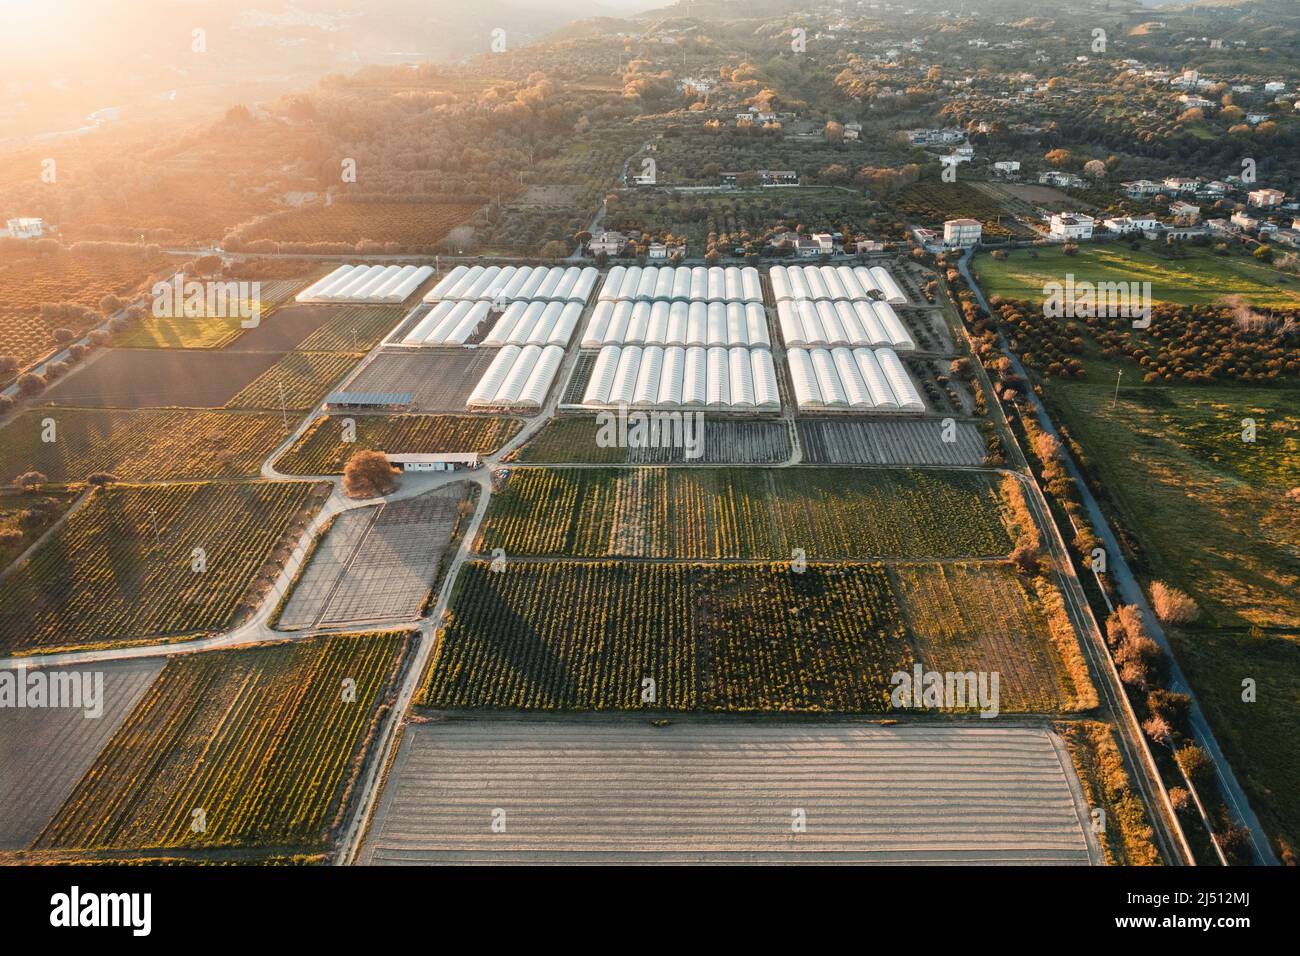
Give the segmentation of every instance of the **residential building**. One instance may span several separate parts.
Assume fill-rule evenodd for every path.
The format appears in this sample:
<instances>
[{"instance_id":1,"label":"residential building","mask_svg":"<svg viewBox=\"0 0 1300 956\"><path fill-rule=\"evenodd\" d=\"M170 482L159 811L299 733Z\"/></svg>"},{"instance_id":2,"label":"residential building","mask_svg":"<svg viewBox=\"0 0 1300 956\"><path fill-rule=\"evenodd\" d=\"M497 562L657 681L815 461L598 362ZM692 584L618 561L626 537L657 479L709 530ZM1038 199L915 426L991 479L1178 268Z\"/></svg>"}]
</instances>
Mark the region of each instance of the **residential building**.
<instances>
[{"instance_id":1,"label":"residential building","mask_svg":"<svg viewBox=\"0 0 1300 956\"><path fill-rule=\"evenodd\" d=\"M1103 224L1109 231L1122 235L1153 230L1157 225L1157 221L1154 217L1143 216L1139 217L1120 217L1104 219Z\"/></svg>"},{"instance_id":2,"label":"residential building","mask_svg":"<svg viewBox=\"0 0 1300 956\"><path fill-rule=\"evenodd\" d=\"M1280 206L1285 198L1285 194L1279 190L1271 188L1262 188L1248 193L1248 204L1255 207L1268 208Z\"/></svg>"},{"instance_id":3,"label":"residential building","mask_svg":"<svg viewBox=\"0 0 1300 956\"><path fill-rule=\"evenodd\" d=\"M811 239L817 243L821 252L825 254L833 254L835 249L835 241L832 234L824 232L812 234Z\"/></svg>"},{"instance_id":4,"label":"residential building","mask_svg":"<svg viewBox=\"0 0 1300 956\"><path fill-rule=\"evenodd\" d=\"M1175 192L1194 192L1199 186L1201 181L1193 178L1179 177L1167 177L1163 182L1164 188Z\"/></svg>"},{"instance_id":5,"label":"residential building","mask_svg":"<svg viewBox=\"0 0 1300 956\"><path fill-rule=\"evenodd\" d=\"M678 256L685 257L687 247L685 242L669 244L658 242L651 242L647 248L647 258L654 260L666 260Z\"/></svg>"},{"instance_id":6,"label":"residential building","mask_svg":"<svg viewBox=\"0 0 1300 956\"><path fill-rule=\"evenodd\" d=\"M1197 204L1179 200L1171 203L1168 210L1175 220L1188 224L1198 222L1201 216L1201 209Z\"/></svg>"},{"instance_id":7,"label":"residential building","mask_svg":"<svg viewBox=\"0 0 1300 956\"><path fill-rule=\"evenodd\" d=\"M1259 227L1259 220L1256 218L1244 212L1235 212L1229 221L1240 230L1248 232L1253 232Z\"/></svg>"},{"instance_id":8,"label":"residential building","mask_svg":"<svg viewBox=\"0 0 1300 956\"><path fill-rule=\"evenodd\" d=\"M609 256L616 256L622 253L629 240L623 233L612 231L607 231L589 241L588 247L589 253L594 256L603 253Z\"/></svg>"},{"instance_id":9,"label":"residential building","mask_svg":"<svg viewBox=\"0 0 1300 956\"><path fill-rule=\"evenodd\" d=\"M1162 191L1161 184L1148 180L1138 180L1121 183L1121 186L1130 198L1139 198L1156 195Z\"/></svg>"},{"instance_id":10,"label":"residential building","mask_svg":"<svg viewBox=\"0 0 1300 956\"><path fill-rule=\"evenodd\" d=\"M1084 240L1092 238L1095 221L1092 217L1079 213L1056 213L1051 216L1049 233L1054 238L1064 240Z\"/></svg>"},{"instance_id":11,"label":"residential building","mask_svg":"<svg viewBox=\"0 0 1300 956\"><path fill-rule=\"evenodd\" d=\"M48 227L43 219L25 217L7 220L7 235L12 238L23 239L39 238L44 235Z\"/></svg>"},{"instance_id":12,"label":"residential building","mask_svg":"<svg viewBox=\"0 0 1300 956\"><path fill-rule=\"evenodd\" d=\"M820 242L812 238L800 236L795 243L795 255L802 258L815 258L825 254Z\"/></svg>"},{"instance_id":13,"label":"residential building","mask_svg":"<svg viewBox=\"0 0 1300 956\"><path fill-rule=\"evenodd\" d=\"M944 224L944 245L953 248L963 248L976 245L982 240L982 224L979 220L968 218L946 220Z\"/></svg>"},{"instance_id":14,"label":"residential building","mask_svg":"<svg viewBox=\"0 0 1300 956\"><path fill-rule=\"evenodd\" d=\"M1011 175L1019 173L1021 166L1020 161L1001 161L993 163L993 167L996 172L1005 175Z\"/></svg>"}]
</instances>

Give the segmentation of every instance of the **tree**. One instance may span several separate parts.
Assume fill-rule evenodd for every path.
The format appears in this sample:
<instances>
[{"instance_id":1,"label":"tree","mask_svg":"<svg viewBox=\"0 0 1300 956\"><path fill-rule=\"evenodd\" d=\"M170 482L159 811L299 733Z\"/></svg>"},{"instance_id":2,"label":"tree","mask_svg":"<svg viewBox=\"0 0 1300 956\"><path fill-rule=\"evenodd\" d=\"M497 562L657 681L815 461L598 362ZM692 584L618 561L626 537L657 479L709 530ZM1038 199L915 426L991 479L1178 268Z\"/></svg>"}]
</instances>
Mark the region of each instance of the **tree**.
<instances>
[{"instance_id":1,"label":"tree","mask_svg":"<svg viewBox=\"0 0 1300 956\"><path fill-rule=\"evenodd\" d=\"M48 483L48 479L46 475L38 471L33 470L22 474L16 478L15 483L17 486L26 490L33 490Z\"/></svg>"},{"instance_id":2,"label":"tree","mask_svg":"<svg viewBox=\"0 0 1300 956\"><path fill-rule=\"evenodd\" d=\"M98 487L104 487L110 484L118 482L119 478L114 474L107 472L97 472L88 476L86 480L88 484Z\"/></svg>"},{"instance_id":3,"label":"tree","mask_svg":"<svg viewBox=\"0 0 1300 956\"><path fill-rule=\"evenodd\" d=\"M23 396L34 396L43 390L46 384L46 379L37 373L28 372L20 376L17 381L17 385L18 393Z\"/></svg>"},{"instance_id":4,"label":"tree","mask_svg":"<svg viewBox=\"0 0 1300 956\"><path fill-rule=\"evenodd\" d=\"M1095 159L1087 162L1084 166L1083 170L1085 174L1092 178L1100 180L1105 178L1108 171L1105 162Z\"/></svg>"},{"instance_id":5,"label":"tree","mask_svg":"<svg viewBox=\"0 0 1300 956\"><path fill-rule=\"evenodd\" d=\"M563 241L557 240L550 240L542 247L540 255L545 259L564 259L569 253L569 248Z\"/></svg>"},{"instance_id":6,"label":"tree","mask_svg":"<svg viewBox=\"0 0 1300 956\"><path fill-rule=\"evenodd\" d=\"M363 450L354 453L345 465L343 481L345 493L351 498L363 498L387 495L398 488L398 471L392 467L387 458L382 452L371 450Z\"/></svg>"},{"instance_id":7,"label":"tree","mask_svg":"<svg viewBox=\"0 0 1300 956\"><path fill-rule=\"evenodd\" d=\"M11 374L17 370L19 366L18 359L12 355L0 355L0 375L6 375Z\"/></svg>"},{"instance_id":8,"label":"tree","mask_svg":"<svg viewBox=\"0 0 1300 956\"><path fill-rule=\"evenodd\" d=\"M1062 148L1056 148L1046 153L1044 159L1052 165L1058 168L1062 168L1072 163L1073 159L1073 155L1068 149Z\"/></svg>"},{"instance_id":9,"label":"tree","mask_svg":"<svg viewBox=\"0 0 1300 956\"><path fill-rule=\"evenodd\" d=\"M1195 787L1199 790L1212 785L1214 778L1214 766L1207 754L1198 746L1194 744L1189 744L1178 751L1175 756L1179 766L1185 775Z\"/></svg>"}]
</instances>

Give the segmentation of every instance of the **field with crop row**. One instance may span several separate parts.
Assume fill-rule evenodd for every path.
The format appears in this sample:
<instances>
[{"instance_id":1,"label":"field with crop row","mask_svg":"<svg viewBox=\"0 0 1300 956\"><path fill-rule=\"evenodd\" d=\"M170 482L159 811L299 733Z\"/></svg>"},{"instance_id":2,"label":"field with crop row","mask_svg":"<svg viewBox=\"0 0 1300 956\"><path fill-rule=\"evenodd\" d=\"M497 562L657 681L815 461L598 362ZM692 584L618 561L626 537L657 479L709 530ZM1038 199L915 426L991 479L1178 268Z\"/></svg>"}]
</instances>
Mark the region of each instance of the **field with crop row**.
<instances>
[{"instance_id":1,"label":"field with crop row","mask_svg":"<svg viewBox=\"0 0 1300 956\"><path fill-rule=\"evenodd\" d=\"M628 448L615 446L602 448L598 441L599 426L596 419L585 417L565 417L553 420L519 451L517 459L523 462L552 463L572 462L600 464L777 464L789 458L791 450L789 427L785 422L769 421L747 422L703 419L700 425L691 424L689 432L683 431L696 445L698 452L688 457L684 441L671 447ZM682 420L694 422L693 417Z\"/></svg>"},{"instance_id":2,"label":"field with crop row","mask_svg":"<svg viewBox=\"0 0 1300 956\"><path fill-rule=\"evenodd\" d=\"M296 643L187 655L170 661L40 837L38 847L52 849L132 849L260 847L303 850L324 849L339 825L382 707L388 703L410 641L408 634L334 636Z\"/></svg>"},{"instance_id":3,"label":"field with crop row","mask_svg":"<svg viewBox=\"0 0 1300 956\"><path fill-rule=\"evenodd\" d=\"M235 342L245 331L242 325L245 320L239 312L249 312L253 306L259 307L259 321L270 321L272 313L311 280L305 277L298 279L288 279L263 282L260 287L260 298L252 297L240 304L246 308L226 310L237 314L216 316L160 316L148 315L135 322L113 339L112 346L122 348L220 348Z\"/></svg>"},{"instance_id":4,"label":"field with crop row","mask_svg":"<svg viewBox=\"0 0 1300 956\"><path fill-rule=\"evenodd\" d=\"M892 569L919 658L928 670L962 672L981 669L996 660L1003 710L1050 712L1067 707L1076 692L1072 679L1049 635L1049 625L1029 589L1010 565L970 566L954 565L904 565Z\"/></svg>"},{"instance_id":5,"label":"field with crop row","mask_svg":"<svg viewBox=\"0 0 1300 956\"><path fill-rule=\"evenodd\" d=\"M696 559L732 557L789 560L798 548L809 560L886 557L929 558L1005 555L1011 548L995 478L980 473L962 472L841 469L529 469L514 470L503 492L494 495L479 536L478 551L488 553L499 547L509 555L554 555Z\"/></svg>"},{"instance_id":6,"label":"field with crop row","mask_svg":"<svg viewBox=\"0 0 1300 956\"><path fill-rule=\"evenodd\" d=\"M451 612L419 699L422 704L438 708L481 707L545 709L756 710L882 712L888 708L889 675L911 666L912 657L886 573L878 566L835 567L811 566L801 575L781 567L546 563L510 564L495 572L488 563L472 562L461 567Z\"/></svg>"},{"instance_id":7,"label":"field with crop row","mask_svg":"<svg viewBox=\"0 0 1300 956\"><path fill-rule=\"evenodd\" d=\"M358 415L317 418L309 428L275 464L282 473L298 475L320 475L341 473L346 460L357 451L371 449L394 453L430 453L475 452L482 454L494 452L519 431L521 424L515 419L445 415L413 415L391 416ZM345 423L351 421L355 426L355 442L342 442Z\"/></svg>"},{"instance_id":8,"label":"field with crop row","mask_svg":"<svg viewBox=\"0 0 1300 956\"><path fill-rule=\"evenodd\" d=\"M0 649L6 652L34 652L89 645L138 643L161 636L184 635L227 628L260 577L269 584L264 566L289 535L296 537L329 488L303 482L253 483L199 483L158 486L112 486L100 491L5 579L0 594Z\"/></svg>"},{"instance_id":9,"label":"field with crop row","mask_svg":"<svg viewBox=\"0 0 1300 956\"><path fill-rule=\"evenodd\" d=\"M938 421L846 421L800 420L796 423L803 461L814 464L847 464L979 466L986 452L985 445L976 426L966 422L954 423L954 442L943 441L943 424Z\"/></svg>"},{"instance_id":10,"label":"field with crop row","mask_svg":"<svg viewBox=\"0 0 1300 956\"><path fill-rule=\"evenodd\" d=\"M358 356L346 353L293 351L286 354L231 398L225 405L231 408L260 408L267 409L284 408L301 411L316 406L358 361Z\"/></svg>"},{"instance_id":11,"label":"field with crop row","mask_svg":"<svg viewBox=\"0 0 1300 956\"><path fill-rule=\"evenodd\" d=\"M0 431L0 458L5 464L0 480L9 481L26 471L39 470L52 482L78 482L97 472L108 472L125 481L252 477L258 473L262 459L286 436L280 414L197 410L122 410L42 409L23 412ZM56 442L42 442L43 419L54 419Z\"/></svg>"}]
</instances>

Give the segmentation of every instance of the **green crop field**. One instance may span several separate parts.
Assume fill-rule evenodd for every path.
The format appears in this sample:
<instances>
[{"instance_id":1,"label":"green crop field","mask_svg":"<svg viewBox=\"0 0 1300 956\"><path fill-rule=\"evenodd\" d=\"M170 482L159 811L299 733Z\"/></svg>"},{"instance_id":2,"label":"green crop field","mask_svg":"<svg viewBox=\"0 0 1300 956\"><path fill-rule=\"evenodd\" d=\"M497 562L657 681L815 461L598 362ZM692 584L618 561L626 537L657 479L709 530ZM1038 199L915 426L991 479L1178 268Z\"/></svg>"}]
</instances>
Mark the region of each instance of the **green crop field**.
<instances>
[{"instance_id":1,"label":"green crop field","mask_svg":"<svg viewBox=\"0 0 1300 956\"><path fill-rule=\"evenodd\" d=\"M244 601L272 579L265 566L288 536L295 539L328 489L305 482L252 483L200 483L147 486L114 486L101 490L4 580L0 593L0 650L9 653L52 652L59 649L131 644L228 628Z\"/></svg>"},{"instance_id":2,"label":"green crop field","mask_svg":"<svg viewBox=\"0 0 1300 956\"><path fill-rule=\"evenodd\" d=\"M1230 759L1271 829L1286 834L1292 846L1300 843L1300 766L1294 758L1293 742L1300 733L1300 536L1300 502L1287 494L1300 484L1300 390L1226 387L1125 388L1112 410L1112 390L1104 386L1052 382L1048 395L1082 447L1088 464L1124 526L1141 542L1150 576L1187 591L1201 606L1202 618L1191 626L1168 629L1177 655ZM1242 702L1242 680L1255 679L1259 696L1253 704ZM1242 441L1242 419L1256 421L1255 443Z\"/></svg>"},{"instance_id":3,"label":"green crop field","mask_svg":"<svg viewBox=\"0 0 1300 956\"><path fill-rule=\"evenodd\" d=\"M1145 246L1137 252L1120 243L1100 243L1081 246L1074 255L1066 255L1061 246L1014 250L1003 260L980 254L973 263L976 278L987 295L1040 303L1045 298L1044 287L1049 282L1063 283L1068 273L1074 275L1076 282L1150 282L1153 300L1188 305L1208 305L1230 295L1241 295L1251 304L1261 308L1300 308L1300 277L1289 276L1270 266L1240 253L1221 257L1206 249L1188 247L1186 258L1168 258L1157 255Z\"/></svg>"},{"instance_id":4,"label":"green crop field","mask_svg":"<svg viewBox=\"0 0 1300 956\"><path fill-rule=\"evenodd\" d=\"M192 654L170 660L38 839L39 850L142 850L242 848L266 847L278 853L323 851L343 822L344 811L377 726L381 707L390 701L411 637L407 634L334 635L290 644Z\"/></svg>"},{"instance_id":5,"label":"green crop field","mask_svg":"<svg viewBox=\"0 0 1300 956\"><path fill-rule=\"evenodd\" d=\"M911 666L911 656L885 572L877 565L835 569L812 565L801 575L780 567L726 567L683 564L510 563L500 572L487 563L474 562L462 567L449 619L419 698L426 706L557 709L750 710L883 712L888 706L889 676Z\"/></svg>"},{"instance_id":6,"label":"green crop field","mask_svg":"<svg viewBox=\"0 0 1300 956\"><path fill-rule=\"evenodd\" d=\"M1007 555L1012 545L1004 525L996 478L967 472L848 469L516 469L503 492L494 495L479 536L478 551L489 554L499 547L509 555L553 555L695 559L738 558L789 560L800 550L808 560L890 557L909 558Z\"/></svg>"}]
</instances>

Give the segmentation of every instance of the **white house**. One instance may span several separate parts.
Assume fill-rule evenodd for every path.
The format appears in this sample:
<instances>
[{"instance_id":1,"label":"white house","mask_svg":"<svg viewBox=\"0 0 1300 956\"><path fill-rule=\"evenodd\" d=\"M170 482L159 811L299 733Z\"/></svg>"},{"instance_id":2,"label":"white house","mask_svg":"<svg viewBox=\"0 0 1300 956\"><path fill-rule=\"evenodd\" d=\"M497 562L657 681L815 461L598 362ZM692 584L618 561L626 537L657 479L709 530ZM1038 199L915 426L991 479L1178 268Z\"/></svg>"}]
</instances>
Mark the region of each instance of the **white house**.
<instances>
[{"instance_id":1,"label":"white house","mask_svg":"<svg viewBox=\"0 0 1300 956\"><path fill-rule=\"evenodd\" d=\"M1153 217L1145 216L1137 217L1118 217L1105 219L1102 224L1112 232L1122 235L1137 232L1143 233L1156 227L1158 221Z\"/></svg>"},{"instance_id":2,"label":"white house","mask_svg":"<svg viewBox=\"0 0 1300 956\"><path fill-rule=\"evenodd\" d=\"M1267 94L1273 94L1283 92L1286 88L1286 83L1279 81L1269 81L1264 84L1264 92Z\"/></svg>"},{"instance_id":3,"label":"white house","mask_svg":"<svg viewBox=\"0 0 1300 956\"><path fill-rule=\"evenodd\" d=\"M591 239L588 245L590 255L597 255L601 253L612 256L620 254L628 243L628 239L621 232L607 231Z\"/></svg>"},{"instance_id":4,"label":"white house","mask_svg":"<svg viewBox=\"0 0 1300 956\"><path fill-rule=\"evenodd\" d=\"M400 468L404 472L442 472L459 470L465 468L478 468L480 456L476 453L403 453L401 454L385 454L392 467Z\"/></svg>"},{"instance_id":5,"label":"white house","mask_svg":"<svg viewBox=\"0 0 1300 956\"><path fill-rule=\"evenodd\" d=\"M944 245L951 248L961 248L977 245L982 239L982 224L979 220L968 218L946 220L944 224Z\"/></svg>"},{"instance_id":6,"label":"white house","mask_svg":"<svg viewBox=\"0 0 1300 956\"><path fill-rule=\"evenodd\" d=\"M826 254L832 254L834 251L834 237L829 233L813 233L811 237L813 241L817 243L821 253Z\"/></svg>"},{"instance_id":7,"label":"white house","mask_svg":"<svg viewBox=\"0 0 1300 956\"><path fill-rule=\"evenodd\" d=\"M1054 238L1064 240L1084 240L1092 238L1095 221L1092 217L1079 213L1054 213L1050 221L1050 235Z\"/></svg>"},{"instance_id":8,"label":"white house","mask_svg":"<svg viewBox=\"0 0 1300 956\"><path fill-rule=\"evenodd\" d=\"M1121 187L1125 190L1126 194L1132 198L1138 198L1155 195L1161 192L1162 188L1160 184L1149 180L1138 180L1121 183Z\"/></svg>"},{"instance_id":9,"label":"white house","mask_svg":"<svg viewBox=\"0 0 1300 956\"><path fill-rule=\"evenodd\" d=\"M7 235L12 238L23 239L40 238L46 231L47 225L43 219L37 218L24 218L7 219Z\"/></svg>"},{"instance_id":10,"label":"white house","mask_svg":"<svg viewBox=\"0 0 1300 956\"><path fill-rule=\"evenodd\" d=\"M1171 203L1169 207L1170 214L1177 220L1183 220L1189 222L1194 222L1199 220L1201 215L1201 210L1199 205L1179 200Z\"/></svg>"},{"instance_id":11,"label":"white house","mask_svg":"<svg viewBox=\"0 0 1300 956\"><path fill-rule=\"evenodd\" d=\"M1200 184L1199 180L1191 178L1179 177L1168 177L1163 181L1164 188L1177 192L1194 192Z\"/></svg>"},{"instance_id":12,"label":"white house","mask_svg":"<svg viewBox=\"0 0 1300 956\"><path fill-rule=\"evenodd\" d=\"M1243 231L1252 232L1259 227L1259 220L1244 212L1239 211L1233 214L1230 221L1235 226Z\"/></svg>"},{"instance_id":13,"label":"white house","mask_svg":"<svg viewBox=\"0 0 1300 956\"><path fill-rule=\"evenodd\" d=\"M1010 175L1019 173L1021 166L1020 161L1001 161L993 163L993 167L996 172L1006 175Z\"/></svg>"}]
</instances>

